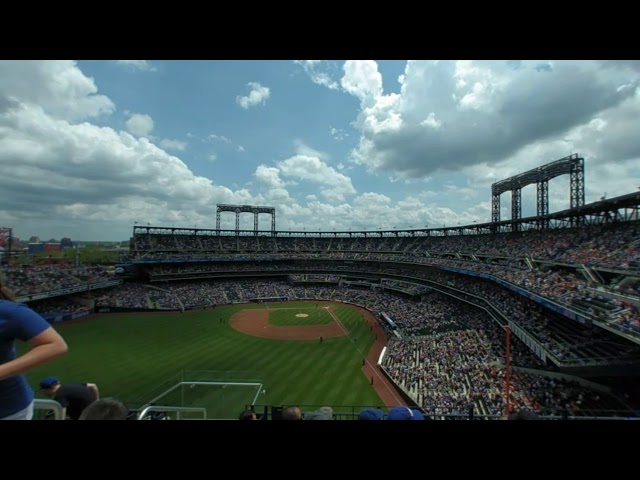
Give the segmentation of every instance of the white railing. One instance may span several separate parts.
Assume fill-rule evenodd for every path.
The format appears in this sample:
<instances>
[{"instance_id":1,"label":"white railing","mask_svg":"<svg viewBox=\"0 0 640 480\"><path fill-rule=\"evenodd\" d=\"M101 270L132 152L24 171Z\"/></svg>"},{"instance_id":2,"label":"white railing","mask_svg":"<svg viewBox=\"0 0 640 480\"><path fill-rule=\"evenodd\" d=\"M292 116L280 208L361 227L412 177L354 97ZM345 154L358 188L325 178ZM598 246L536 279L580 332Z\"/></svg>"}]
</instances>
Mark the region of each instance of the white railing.
<instances>
[{"instance_id":1,"label":"white railing","mask_svg":"<svg viewBox=\"0 0 640 480\"><path fill-rule=\"evenodd\" d=\"M54 400L50 399L34 399L34 410L39 410L54 411L54 420L64 420L64 409L60 403Z\"/></svg>"},{"instance_id":2,"label":"white railing","mask_svg":"<svg viewBox=\"0 0 640 480\"><path fill-rule=\"evenodd\" d=\"M206 408L202 407L187 407L165 406L157 406L147 406L142 409L138 415L137 420L141 420L145 419L150 412L177 412L177 419L180 420L182 419L182 413L185 412L202 413L203 419L207 419L207 413Z\"/></svg>"}]
</instances>

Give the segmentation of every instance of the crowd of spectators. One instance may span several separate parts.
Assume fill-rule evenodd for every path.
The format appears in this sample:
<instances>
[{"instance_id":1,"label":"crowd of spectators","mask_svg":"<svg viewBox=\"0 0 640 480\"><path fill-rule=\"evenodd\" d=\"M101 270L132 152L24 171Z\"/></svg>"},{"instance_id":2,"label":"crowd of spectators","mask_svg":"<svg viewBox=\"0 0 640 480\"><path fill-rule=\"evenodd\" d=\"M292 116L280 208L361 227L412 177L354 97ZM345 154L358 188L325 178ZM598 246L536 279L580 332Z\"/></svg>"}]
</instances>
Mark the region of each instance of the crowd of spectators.
<instances>
[{"instance_id":1,"label":"crowd of spectators","mask_svg":"<svg viewBox=\"0 0 640 480\"><path fill-rule=\"evenodd\" d=\"M587 226L580 228L479 235L449 235L445 236L427 235L397 237L393 236L380 237L371 232L368 237L355 236L343 237L316 237L311 235L303 237L239 236L220 236L205 232L198 236L180 235L151 235L139 234L134 237L134 249L131 253L131 258L181 258L181 254L196 255L250 253L262 254L319 253L345 252L406 254L410 256L427 256L451 254L528 259L624 270L640 270L640 246L638 240L638 221L602 226Z\"/></svg>"},{"instance_id":2,"label":"crowd of spectators","mask_svg":"<svg viewBox=\"0 0 640 480\"><path fill-rule=\"evenodd\" d=\"M6 280L18 297L73 287L81 287L100 283L114 279L114 275L109 273L105 267L82 267L72 268L65 266L48 265L48 266L17 265L2 269Z\"/></svg>"}]
</instances>

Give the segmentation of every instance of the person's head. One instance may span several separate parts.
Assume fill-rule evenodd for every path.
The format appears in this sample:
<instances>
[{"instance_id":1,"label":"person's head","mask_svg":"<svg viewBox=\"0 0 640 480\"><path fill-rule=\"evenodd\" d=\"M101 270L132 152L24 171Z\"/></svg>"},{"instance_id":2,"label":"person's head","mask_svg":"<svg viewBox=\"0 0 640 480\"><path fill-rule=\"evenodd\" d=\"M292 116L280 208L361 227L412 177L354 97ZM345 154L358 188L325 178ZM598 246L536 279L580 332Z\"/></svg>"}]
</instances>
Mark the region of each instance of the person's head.
<instances>
[{"instance_id":1,"label":"person's head","mask_svg":"<svg viewBox=\"0 0 640 480\"><path fill-rule=\"evenodd\" d=\"M282 412L282 420L302 420L303 418L302 413L299 407L293 406L292 406L285 408Z\"/></svg>"},{"instance_id":2,"label":"person's head","mask_svg":"<svg viewBox=\"0 0 640 480\"><path fill-rule=\"evenodd\" d=\"M79 420L128 420L129 410L120 400L112 398L103 398L93 402L84 409L79 418Z\"/></svg>"},{"instance_id":3,"label":"person's head","mask_svg":"<svg viewBox=\"0 0 640 480\"><path fill-rule=\"evenodd\" d=\"M424 416L419 410L410 408L405 406L397 406L390 410L386 417L387 420L424 420Z\"/></svg>"},{"instance_id":4,"label":"person's head","mask_svg":"<svg viewBox=\"0 0 640 480\"><path fill-rule=\"evenodd\" d=\"M366 408L358 415L358 420L383 420L384 415L381 409Z\"/></svg>"},{"instance_id":5,"label":"person's head","mask_svg":"<svg viewBox=\"0 0 640 480\"><path fill-rule=\"evenodd\" d=\"M242 412L239 417L239 420L257 420L257 418L256 414L253 410L249 409Z\"/></svg>"},{"instance_id":6,"label":"person's head","mask_svg":"<svg viewBox=\"0 0 640 480\"><path fill-rule=\"evenodd\" d=\"M10 301L16 301L16 298L14 294L7 286L7 284L3 274L0 271L0 299Z\"/></svg>"},{"instance_id":7,"label":"person's head","mask_svg":"<svg viewBox=\"0 0 640 480\"><path fill-rule=\"evenodd\" d=\"M44 395L48 397L53 397L60 386L60 383L57 377L51 376L46 378L40 382L40 392Z\"/></svg>"}]
</instances>

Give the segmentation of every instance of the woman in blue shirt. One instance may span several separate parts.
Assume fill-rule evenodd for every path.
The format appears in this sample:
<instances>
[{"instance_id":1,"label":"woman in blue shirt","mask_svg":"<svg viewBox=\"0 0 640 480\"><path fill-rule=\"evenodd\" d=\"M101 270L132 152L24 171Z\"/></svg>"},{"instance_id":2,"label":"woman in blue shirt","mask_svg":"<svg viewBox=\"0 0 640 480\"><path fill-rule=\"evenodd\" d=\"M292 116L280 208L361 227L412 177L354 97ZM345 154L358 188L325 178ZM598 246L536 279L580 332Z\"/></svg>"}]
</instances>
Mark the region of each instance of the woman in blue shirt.
<instances>
[{"instance_id":1,"label":"woman in blue shirt","mask_svg":"<svg viewBox=\"0 0 640 480\"><path fill-rule=\"evenodd\" d=\"M39 315L24 304L16 303L14 295L6 287L0 274L0 420L30 420L33 416L33 405L34 393L23 374L27 371L43 364L67 352L68 348L63 338ZM30 346L30 350L16 359L15 339L25 342Z\"/></svg>"}]
</instances>

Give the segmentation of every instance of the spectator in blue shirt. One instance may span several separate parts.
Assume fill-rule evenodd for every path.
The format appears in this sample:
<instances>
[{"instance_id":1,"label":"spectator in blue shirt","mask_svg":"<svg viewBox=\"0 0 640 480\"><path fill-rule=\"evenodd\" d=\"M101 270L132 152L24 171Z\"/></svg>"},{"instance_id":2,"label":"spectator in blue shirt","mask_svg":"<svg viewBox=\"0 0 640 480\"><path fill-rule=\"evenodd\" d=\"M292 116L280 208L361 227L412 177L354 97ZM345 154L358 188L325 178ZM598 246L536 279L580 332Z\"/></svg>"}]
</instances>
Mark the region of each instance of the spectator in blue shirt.
<instances>
[{"instance_id":1,"label":"spectator in blue shirt","mask_svg":"<svg viewBox=\"0 0 640 480\"><path fill-rule=\"evenodd\" d=\"M38 314L24 304L16 303L14 295L5 285L0 275L0 420L29 420L33 418L33 405L34 393L24 376L25 372L46 363L68 351L68 347L63 338ZM16 358L15 340L27 343L30 348L26 353Z\"/></svg>"}]
</instances>

